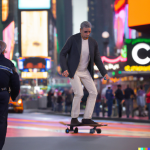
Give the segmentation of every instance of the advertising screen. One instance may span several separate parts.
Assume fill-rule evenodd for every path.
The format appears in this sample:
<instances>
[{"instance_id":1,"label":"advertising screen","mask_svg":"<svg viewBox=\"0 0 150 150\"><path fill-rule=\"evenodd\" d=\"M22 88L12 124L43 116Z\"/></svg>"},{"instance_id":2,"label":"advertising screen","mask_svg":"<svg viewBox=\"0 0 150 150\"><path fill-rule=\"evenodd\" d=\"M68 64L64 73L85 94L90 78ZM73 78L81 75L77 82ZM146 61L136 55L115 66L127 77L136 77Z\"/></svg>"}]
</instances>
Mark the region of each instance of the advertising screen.
<instances>
[{"instance_id":1,"label":"advertising screen","mask_svg":"<svg viewBox=\"0 0 150 150\"><path fill-rule=\"evenodd\" d=\"M120 2L122 1L115 0L119 3L116 3L119 5L117 6L118 8L116 12L115 10L114 19L114 34L116 46L119 50L120 49L123 47L124 43L124 36L127 39L135 39L136 37L136 30L130 29L128 26L128 4L124 4ZM122 7L119 8L119 6L120 6Z\"/></svg>"},{"instance_id":2,"label":"advertising screen","mask_svg":"<svg viewBox=\"0 0 150 150\"><path fill-rule=\"evenodd\" d=\"M51 5L51 0L18 0L18 8L21 9L50 9Z\"/></svg>"},{"instance_id":3,"label":"advertising screen","mask_svg":"<svg viewBox=\"0 0 150 150\"><path fill-rule=\"evenodd\" d=\"M15 24L13 20L3 31L3 41L7 44L5 56L6 58L12 60L14 48L14 30Z\"/></svg>"},{"instance_id":4,"label":"advertising screen","mask_svg":"<svg viewBox=\"0 0 150 150\"><path fill-rule=\"evenodd\" d=\"M115 4L114 5L115 11L119 11L126 3L126 0L115 0Z\"/></svg>"},{"instance_id":5,"label":"advertising screen","mask_svg":"<svg viewBox=\"0 0 150 150\"><path fill-rule=\"evenodd\" d=\"M35 79L35 78L39 79L48 78L48 73L46 72L22 72L21 74L21 78L28 79Z\"/></svg>"},{"instance_id":6,"label":"advertising screen","mask_svg":"<svg viewBox=\"0 0 150 150\"><path fill-rule=\"evenodd\" d=\"M136 2L133 0L128 0L129 8L129 19L128 23L129 27L139 26L143 25L147 25L150 24L150 19L148 19L150 15L150 10L149 8L150 4L150 0L143 0L145 1L140 0L136 0Z\"/></svg>"},{"instance_id":7,"label":"advertising screen","mask_svg":"<svg viewBox=\"0 0 150 150\"><path fill-rule=\"evenodd\" d=\"M22 57L34 57L43 56L47 57L48 55L48 12L46 11L22 11L21 14L21 49Z\"/></svg>"},{"instance_id":8,"label":"advertising screen","mask_svg":"<svg viewBox=\"0 0 150 150\"><path fill-rule=\"evenodd\" d=\"M2 0L2 21L6 21L8 17L9 9L9 0Z\"/></svg>"},{"instance_id":9,"label":"advertising screen","mask_svg":"<svg viewBox=\"0 0 150 150\"><path fill-rule=\"evenodd\" d=\"M49 70L51 67L51 58L49 57L44 58L40 57L33 57L25 58L21 57L18 59L19 65L19 69L21 70L33 68L42 69Z\"/></svg>"},{"instance_id":10,"label":"advertising screen","mask_svg":"<svg viewBox=\"0 0 150 150\"><path fill-rule=\"evenodd\" d=\"M127 39L125 40L127 48L127 66L125 66L125 71L150 71L150 39L142 39L138 38L140 39Z\"/></svg>"}]
</instances>

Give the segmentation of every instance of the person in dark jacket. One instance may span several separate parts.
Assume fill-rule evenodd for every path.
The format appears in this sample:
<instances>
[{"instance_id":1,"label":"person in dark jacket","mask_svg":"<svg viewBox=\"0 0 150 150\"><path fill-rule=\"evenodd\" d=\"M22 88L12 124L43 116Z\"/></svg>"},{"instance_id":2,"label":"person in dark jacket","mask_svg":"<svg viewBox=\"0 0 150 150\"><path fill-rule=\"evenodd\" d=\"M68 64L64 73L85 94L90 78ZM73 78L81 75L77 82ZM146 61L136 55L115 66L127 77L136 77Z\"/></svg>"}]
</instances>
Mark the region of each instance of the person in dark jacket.
<instances>
[{"instance_id":1,"label":"person in dark jacket","mask_svg":"<svg viewBox=\"0 0 150 150\"><path fill-rule=\"evenodd\" d=\"M123 93L121 89L121 85L118 85L118 88L115 92L115 96L117 101L118 111L119 118L123 117L122 116L122 103L124 102L123 97L124 99Z\"/></svg>"},{"instance_id":2,"label":"person in dark jacket","mask_svg":"<svg viewBox=\"0 0 150 150\"><path fill-rule=\"evenodd\" d=\"M148 108L148 117L150 121L150 88L149 88L147 93L146 96L146 101Z\"/></svg>"},{"instance_id":3,"label":"person in dark jacket","mask_svg":"<svg viewBox=\"0 0 150 150\"><path fill-rule=\"evenodd\" d=\"M101 95L100 92L99 92L96 99L95 108L96 116L99 117L99 113L101 109L100 108L101 99Z\"/></svg>"},{"instance_id":4,"label":"person in dark jacket","mask_svg":"<svg viewBox=\"0 0 150 150\"><path fill-rule=\"evenodd\" d=\"M114 97L113 92L110 86L109 86L107 90L106 91L106 95L105 96L107 100L108 112L108 117L111 117L112 111L113 99Z\"/></svg>"},{"instance_id":5,"label":"person in dark jacket","mask_svg":"<svg viewBox=\"0 0 150 150\"><path fill-rule=\"evenodd\" d=\"M126 113L128 119L129 117L129 115L131 112L133 117L133 99L130 97L135 95L133 90L128 86L130 85L127 85L127 87L124 91L124 96L126 108Z\"/></svg>"},{"instance_id":6,"label":"person in dark jacket","mask_svg":"<svg viewBox=\"0 0 150 150\"><path fill-rule=\"evenodd\" d=\"M62 107L63 99L61 91L58 91L58 96L57 100L58 106L58 111L61 112L62 112Z\"/></svg>"},{"instance_id":7,"label":"person in dark jacket","mask_svg":"<svg viewBox=\"0 0 150 150\"><path fill-rule=\"evenodd\" d=\"M6 43L2 41L0 41L0 150L2 150L3 146L5 142L5 140L7 129L7 123L8 109L8 105L10 97L11 95L12 100L15 100L19 93L20 89L20 84L19 77L12 62L9 60L5 58L4 54L6 47ZM9 94L9 87L11 91L10 92Z\"/></svg>"},{"instance_id":8,"label":"person in dark jacket","mask_svg":"<svg viewBox=\"0 0 150 150\"><path fill-rule=\"evenodd\" d=\"M67 113L68 111L69 110L69 112L71 112L71 107L72 107L72 100L73 100L72 90L71 89L68 90L66 94L66 97L65 97L65 112ZM70 109L70 110L69 109Z\"/></svg>"},{"instance_id":9,"label":"person in dark jacket","mask_svg":"<svg viewBox=\"0 0 150 150\"><path fill-rule=\"evenodd\" d=\"M50 90L49 90L47 98L47 107L52 107L52 99L53 93L52 89Z\"/></svg>"},{"instance_id":10,"label":"person in dark jacket","mask_svg":"<svg viewBox=\"0 0 150 150\"><path fill-rule=\"evenodd\" d=\"M102 75L105 79L109 79L109 77L105 68L101 60L101 57L98 49L98 45L96 41L91 37L90 38L91 29L92 27L90 22L86 21L85 21L81 23L80 32L80 33L71 36L67 41L60 53L60 65L62 69L62 75L65 77L70 77L70 81L73 89L74 95L75 95L73 101L71 115L71 124L77 125L81 124L78 120L79 115L80 111L80 103L83 96L83 91L82 84L83 84L89 93L87 100L85 112L82 121L83 124L97 124L91 119L92 117L97 95L98 93L95 85L93 80L94 78L94 63L98 68Z\"/></svg>"}]
</instances>

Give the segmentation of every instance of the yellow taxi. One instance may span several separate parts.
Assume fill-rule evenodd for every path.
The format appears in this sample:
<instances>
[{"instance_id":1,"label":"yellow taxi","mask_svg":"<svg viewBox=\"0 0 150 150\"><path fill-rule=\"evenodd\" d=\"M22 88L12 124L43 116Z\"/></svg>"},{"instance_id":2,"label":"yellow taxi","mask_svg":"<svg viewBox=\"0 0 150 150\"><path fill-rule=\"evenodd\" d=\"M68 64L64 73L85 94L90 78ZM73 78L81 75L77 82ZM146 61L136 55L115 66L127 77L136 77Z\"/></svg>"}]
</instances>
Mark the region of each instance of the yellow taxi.
<instances>
[{"instance_id":1,"label":"yellow taxi","mask_svg":"<svg viewBox=\"0 0 150 150\"><path fill-rule=\"evenodd\" d=\"M24 107L23 106L23 102L21 98L17 99L16 101L12 101L11 97L8 105L8 110L11 111L18 113L23 113Z\"/></svg>"}]
</instances>

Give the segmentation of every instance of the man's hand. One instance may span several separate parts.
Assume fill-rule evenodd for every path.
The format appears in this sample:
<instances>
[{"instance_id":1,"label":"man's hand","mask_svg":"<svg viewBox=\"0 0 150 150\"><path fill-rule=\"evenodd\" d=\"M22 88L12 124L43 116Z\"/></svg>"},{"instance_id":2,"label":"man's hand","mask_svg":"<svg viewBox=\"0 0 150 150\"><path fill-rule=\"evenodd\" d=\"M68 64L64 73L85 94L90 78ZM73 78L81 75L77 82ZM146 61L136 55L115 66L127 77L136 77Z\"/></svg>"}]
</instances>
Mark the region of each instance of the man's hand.
<instances>
[{"instance_id":1,"label":"man's hand","mask_svg":"<svg viewBox=\"0 0 150 150\"><path fill-rule=\"evenodd\" d=\"M110 78L108 74L107 73L104 77L104 80L109 80Z\"/></svg>"},{"instance_id":2,"label":"man's hand","mask_svg":"<svg viewBox=\"0 0 150 150\"><path fill-rule=\"evenodd\" d=\"M68 77L69 74L67 69L66 72L65 70L62 74L62 76L67 77Z\"/></svg>"}]
</instances>

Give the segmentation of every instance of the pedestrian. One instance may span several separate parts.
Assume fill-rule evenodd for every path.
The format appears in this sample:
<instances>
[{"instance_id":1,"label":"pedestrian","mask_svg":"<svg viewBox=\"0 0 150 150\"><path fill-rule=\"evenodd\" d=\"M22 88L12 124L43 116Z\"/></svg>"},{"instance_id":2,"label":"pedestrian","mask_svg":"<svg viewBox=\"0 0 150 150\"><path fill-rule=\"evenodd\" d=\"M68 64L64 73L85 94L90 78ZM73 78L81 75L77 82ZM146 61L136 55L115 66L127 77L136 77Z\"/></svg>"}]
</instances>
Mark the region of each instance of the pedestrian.
<instances>
[{"instance_id":1,"label":"pedestrian","mask_svg":"<svg viewBox=\"0 0 150 150\"><path fill-rule=\"evenodd\" d=\"M20 84L19 77L17 73L13 63L10 60L6 59L4 55L6 47L6 43L2 41L0 41L0 78L1 76L0 81L0 150L2 150L3 146L5 142L5 140L7 129L7 125L8 109L8 105L10 97L11 97L12 100L15 100L19 93L20 88ZM9 92L9 87L11 91Z\"/></svg>"},{"instance_id":2,"label":"pedestrian","mask_svg":"<svg viewBox=\"0 0 150 150\"><path fill-rule=\"evenodd\" d=\"M91 37L90 38L91 29L92 27L90 22L86 21L85 21L81 23L80 29L80 33L71 36L67 41L65 45L62 49L60 53L60 65L62 69L62 75L70 78L70 81L75 95L73 100L71 116L71 124L77 125L81 124L78 120L79 115L80 111L80 103L83 96L83 92L82 85L83 84L89 93L87 100L84 116L82 120L83 125L84 124L97 124L91 119L92 117L97 95L97 90L94 81L93 82L94 76L94 63L98 68L104 78L109 79L109 77L105 68L101 60L100 54L98 49L98 45L96 41Z\"/></svg>"},{"instance_id":3,"label":"pedestrian","mask_svg":"<svg viewBox=\"0 0 150 150\"><path fill-rule=\"evenodd\" d=\"M57 111L57 96L58 98L57 93L54 89L54 92L52 96L52 111L55 111L53 112Z\"/></svg>"},{"instance_id":4,"label":"pedestrian","mask_svg":"<svg viewBox=\"0 0 150 150\"><path fill-rule=\"evenodd\" d=\"M96 99L95 108L96 116L99 117L100 107L101 100L101 96L100 92L99 92Z\"/></svg>"},{"instance_id":5,"label":"pedestrian","mask_svg":"<svg viewBox=\"0 0 150 150\"><path fill-rule=\"evenodd\" d=\"M52 99L53 93L52 89L50 90L49 91L47 97L47 107L52 107Z\"/></svg>"},{"instance_id":6,"label":"pedestrian","mask_svg":"<svg viewBox=\"0 0 150 150\"><path fill-rule=\"evenodd\" d=\"M133 118L133 98L131 97L135 96L134 92L129 86L128 84L127 87L124 91L124 97L126 108L126 115L128 119L131 112L132 116Z\"/></svg>"},{"instance_id":7,"label":"pedestrian","mask_svg":"<svg viewBox=\"0 0 150 150\"><path fill-rule=\"evenodd\" d=\"M124 99L123 93L121 89L121 85L118 85L118 88L115 92L115 96L117 101L118 111L118 115L120 119L122 116L122 103L124 102L123 98Z\"/></svg>"},{"instance_id":8,"label":"pedestrian","mask_svg":"<svg viewBox=\"0 0 150 150\"><path fill-rule=\"evenodd\" d=\"M69 112L71 112L71 109L72 105L71 107L73 98L72 91L71 89L67 91L65 99L65 112L67 113L69 109Z\"/></svg>"},{"instance_id":9,"label":"pedestrian","mask_svg":"<svg viewBox=\"0 0 150 150\"><path fill-rule=\"evenodd\" d=\"M108 112L108 117L111 117L112 111L113 100L114 98L113 92L110 86L108 86L108 89L106 91L106 95L105 96L107 100Z\"/></svg>"},{"instance_id":10,"label":"pedestrian","mask_svg":"<svg viewBox=\"0 0 150 150\"><path fill-rule=\"evenodd\" d=\"M148 117L150 121L150 87L146 95L146 101L148 108Z\"/></svg>"},{"instance_id":11,"label":"pedestrian","mask_svg":"<svg viewBox=\"0 0 150 150\"><path fill-rule=\"evenodd\" d=\"M139 116L141 117L142 115L142 117L146 116L144 111L145 109L145 103L146 105L145 98L145 94L146 94L144 90L143 91L143 86L140 86L140 88L137 92L137 102L139 110Z\"/></svg>"},{"instance_id":12,"label":"pedestrian","mask_svg":"<svg viewBox=\"0 0 150 150\"><path fill-rule=\"evenodd\" d=\"M58 102L58 112L62 112L62 107L63 99L61 91L58 91L57 104Z\"/></svg>"}]
</instances>

